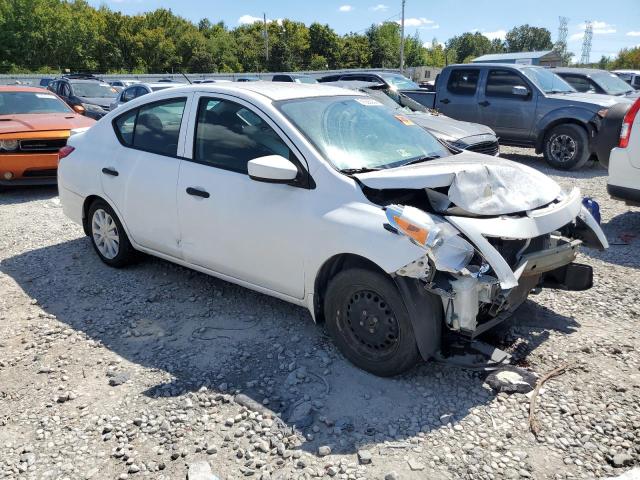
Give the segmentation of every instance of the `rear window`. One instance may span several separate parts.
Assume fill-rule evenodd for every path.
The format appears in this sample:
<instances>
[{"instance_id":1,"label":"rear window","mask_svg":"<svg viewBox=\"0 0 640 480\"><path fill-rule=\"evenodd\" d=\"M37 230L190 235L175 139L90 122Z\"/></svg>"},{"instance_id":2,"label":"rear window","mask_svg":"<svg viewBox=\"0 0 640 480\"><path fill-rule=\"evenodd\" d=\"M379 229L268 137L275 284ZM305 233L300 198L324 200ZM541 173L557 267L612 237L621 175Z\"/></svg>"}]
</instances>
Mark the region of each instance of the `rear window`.
<instances>
[{"instance_id":1,"label":"rear window","mask_svg":"<svg viewBox=\"0 0 640 480\"><path fill-rule=\"evenodd\" d=\"M479 76L479 69L453 69L450 74L447 85L447 90L453 94L464 95L474 95L477 88Z\"/></svg>"},{"instance_id":2,"label":"rear window","mask_svg":"<svg viewBox=\"0 0 640 480\"><path fill-rule=\"evenodd\" d=\"M186 102L186 98L175 98L145 105L125 113L116 118L113 123L116 133L121 143L126 146L161 155L170 156L176 156L179 137L180 128Z\"/></svg>"},{"instance_id":3,"label":"rear window","mask_svg":"<svg viewBox=\"0 0 640 480\"><path fill-rule=\"evenodd\" d=\"M42 93L30 92L4 92L0 93L0 115L25 114L40 114L63 113L71 113L70 109L66 104L53 94L43 91Z\"/></svg>"}]
</instances>

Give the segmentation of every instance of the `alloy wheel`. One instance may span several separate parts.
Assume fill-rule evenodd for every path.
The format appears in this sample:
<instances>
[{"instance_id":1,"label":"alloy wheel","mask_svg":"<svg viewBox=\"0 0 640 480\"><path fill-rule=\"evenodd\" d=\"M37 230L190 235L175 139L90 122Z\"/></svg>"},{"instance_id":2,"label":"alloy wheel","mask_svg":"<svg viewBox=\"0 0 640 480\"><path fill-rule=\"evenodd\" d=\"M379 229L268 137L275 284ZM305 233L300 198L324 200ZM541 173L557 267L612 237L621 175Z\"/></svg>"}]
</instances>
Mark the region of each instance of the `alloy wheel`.
<instances>
[{"instance_id":1,"label":"alloy wheel","mask_svg":"<svg viewBox=\"0 0 640 480\"><path fill-rule=\"evenodd\" d=\"M570 161L575 157L577 150L577 146L575 140L570 136L565 134L555 135L551 142L550 151L553 158L558 162L565 163Z\"/></svg>"}]
</instances>

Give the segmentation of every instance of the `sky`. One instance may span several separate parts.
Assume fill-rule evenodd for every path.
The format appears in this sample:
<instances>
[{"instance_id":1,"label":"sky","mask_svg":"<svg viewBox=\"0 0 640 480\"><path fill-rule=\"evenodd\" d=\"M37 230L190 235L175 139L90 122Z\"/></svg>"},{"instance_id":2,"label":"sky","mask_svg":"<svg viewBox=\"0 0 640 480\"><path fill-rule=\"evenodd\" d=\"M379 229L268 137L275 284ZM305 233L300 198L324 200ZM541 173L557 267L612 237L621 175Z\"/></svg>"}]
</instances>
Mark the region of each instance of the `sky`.
<instances>
[{"instance_id":1,"label":"sky","mask_svg":"<svg viewBox=\"0 0 640 480\"><path fill-rule=\"evenodd\" d=\"M593 33L591 61L597 61L602 55L614 57L621 48L640 46L640 0L616 0L609 2L597 0L406 0L405 21L407 35L417 33L427 45L435 38L442 43L451 37L467 31L478 31L490 38L502 38L511 27L527 23L550 30L554 43L557 38L559 16L568 17L568 49L580 58L585 20L593 21ZM315 21L328 24L339 33L364 32L371 24L386 21L400 21L401 0L240 0L230 1L210 0L206 2L199 0L88 0L95 6L104 5L128 14L134 14L162 7L169 8L176 14L196 22L205 16L214 22L222 20L230 27L261 19L264 12L268 19L288 18L309 24Z\"/></svg>"}]
</instances>

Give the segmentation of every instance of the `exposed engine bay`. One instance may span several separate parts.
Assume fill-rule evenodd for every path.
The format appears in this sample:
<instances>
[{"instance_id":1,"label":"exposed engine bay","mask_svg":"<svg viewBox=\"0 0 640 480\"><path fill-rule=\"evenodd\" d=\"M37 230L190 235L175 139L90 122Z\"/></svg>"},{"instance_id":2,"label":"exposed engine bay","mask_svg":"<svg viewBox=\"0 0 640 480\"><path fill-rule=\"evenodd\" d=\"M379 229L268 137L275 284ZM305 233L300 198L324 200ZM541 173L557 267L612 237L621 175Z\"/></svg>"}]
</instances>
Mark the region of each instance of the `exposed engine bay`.
<instances>
[{"instance_id":1,"label":"exposed engine bay","mask_svg":"<svg viewBox=\"0 0 640 480\"><path fill-rule=\"evenodd\" d=\"M366 197L385 210L387 221L384 226L390 233L404 236L426 251L423 256L397 270L394 275L416 279L428 291L439 296L442 300L445 322L449 329L474 337L507 318L532 292L544 287L568 290L586 290L592 286L593 273L590 266L574 263L580 246L603 249L609 246L600 227L583 204L577 188L566 195L554 181L533 169L498 159L478 165L460 162L435 162L405 169L398 169L389 175L372 172L356 176ZM399 188L407 177L411 179L409 188ZM429 186L419 188L420 182Z\"/></svg>"}]
</instances>

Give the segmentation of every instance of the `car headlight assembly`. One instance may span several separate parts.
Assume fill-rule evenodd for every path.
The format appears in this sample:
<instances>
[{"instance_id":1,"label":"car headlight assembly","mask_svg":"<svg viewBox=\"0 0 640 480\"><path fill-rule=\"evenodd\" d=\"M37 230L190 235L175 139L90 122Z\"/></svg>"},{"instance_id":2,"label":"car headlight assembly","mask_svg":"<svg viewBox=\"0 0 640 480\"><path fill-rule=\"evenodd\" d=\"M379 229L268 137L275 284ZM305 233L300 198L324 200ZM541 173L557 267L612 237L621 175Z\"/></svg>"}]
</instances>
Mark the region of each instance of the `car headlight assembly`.
<instances>
[{"instance_id":1,"label":"car headlight assembly","mask_svg":"<svg viewBox=\"0 0 640 480\"><path fill-rule=\"evenodd\" d=\"M464 271L471 261L476 249L468 242L460 236L460 232L444 220L426 213L416 208L408 206L391 205L386 208L386 216L391 226L399 232L407 236L415 244L427 250L428 255L432 260L437 270L455 273L460 273Z\"/></svg>"},{"instance_id":2,"label":"car headlight assembly","mask_svg":"<svg viewBox=\"0 0 640 480\"><path fill-rule=\"evenodd\" d=\"M0 140L0 150L5 151L14 151L18 149L19 145L19 141L17 140Z\"/></svg>"}]
</instances>

